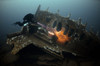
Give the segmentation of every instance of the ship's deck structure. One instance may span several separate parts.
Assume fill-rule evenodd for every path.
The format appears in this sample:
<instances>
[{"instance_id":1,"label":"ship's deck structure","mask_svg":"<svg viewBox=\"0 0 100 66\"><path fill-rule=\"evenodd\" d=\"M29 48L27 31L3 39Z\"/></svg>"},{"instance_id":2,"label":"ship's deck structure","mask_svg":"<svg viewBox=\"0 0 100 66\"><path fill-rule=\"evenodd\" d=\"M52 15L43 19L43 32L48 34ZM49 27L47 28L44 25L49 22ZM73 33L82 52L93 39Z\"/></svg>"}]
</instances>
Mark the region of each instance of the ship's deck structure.
<instances>
[{"instance_id":1,"label":"ship's deck structure","mask_svg":"<svg viewBox=\"0 0 100 66\"><path fill-rule=\"evenodd\" d=\"M30 34L29 35L27 28L26 30L26 34L22 33L23 30L20 31L12 34L9 34L7 38L7 44L14 44L14 47L11 53L14 54L15 54L25 47L31 44L32 44L38 47L51 54L56 56L61 59L62 58L64 58L63 53L64 52L68 52L73 54L74 55L85 57L90 55L93 49L94 49L98 46L100 46L100 39L95 34L91 32L87 32L86 29L86 24L82 24L81 21L81 19L77 20L71 20L70 17L64 17L59 15L59 13L51 13L47 11L44 11L40 10L40 6L39 6L35 14L36 20L38 22L42 24L47 26L55 31L55 30L55 28L52 28L53 25L56 20L57 24L56 26L58 26L59 21L62 25L62 29L63 27L66 31L65 35L64 36L66 35L67 36L69 40L68 41L64 43L60 43L55 40L55 43L52 39L51 41L52 37L48 35L48 33L44 28L40 27L42 29L38 29L36 33ZM56 35L58 39L60 37L55 34L55 37ZM35 24L33 24L33 26L38 26ZM67 26L68 28L68 29L66 28ZM60 32L58 31L56 31L56 32Z\"/></svg>"}]
</instances>

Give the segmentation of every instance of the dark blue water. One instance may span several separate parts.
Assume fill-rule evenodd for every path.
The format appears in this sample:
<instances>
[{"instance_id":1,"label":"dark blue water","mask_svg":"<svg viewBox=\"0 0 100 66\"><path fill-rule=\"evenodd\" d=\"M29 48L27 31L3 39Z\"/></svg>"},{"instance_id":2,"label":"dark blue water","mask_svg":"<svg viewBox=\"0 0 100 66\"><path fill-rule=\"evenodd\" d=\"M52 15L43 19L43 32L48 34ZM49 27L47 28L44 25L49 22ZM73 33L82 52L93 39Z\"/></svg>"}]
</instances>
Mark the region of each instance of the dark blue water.
<instances>
[{"instance_id":1,"label":"dark blue water","mask_svg":"<svg viewBox=\"0 0 100 66\"><path fill-rule=\"evenodd\" d=\"M92 26L95 32L98 31L100 32L100 0L0 0L0 40L5 39L5 38L8 33L12 33L17 31L21 29L19 28L21 27L15 26L12 24L17 21L22 21L23 17L27 14L29 13L33 13L33 14L35 13L37 8L39 4L41 4L41 8L42 10L46 10L49 6L49 11L55 13L56 13L59 8L60 12L60 15L65 16L67 16L69 12L70 14L71 12L71 19L75 19L76 21L80 16L82 19L82 23L86 23L87 22L88 24L87 29Z\"/></svg>"}]
</instances>

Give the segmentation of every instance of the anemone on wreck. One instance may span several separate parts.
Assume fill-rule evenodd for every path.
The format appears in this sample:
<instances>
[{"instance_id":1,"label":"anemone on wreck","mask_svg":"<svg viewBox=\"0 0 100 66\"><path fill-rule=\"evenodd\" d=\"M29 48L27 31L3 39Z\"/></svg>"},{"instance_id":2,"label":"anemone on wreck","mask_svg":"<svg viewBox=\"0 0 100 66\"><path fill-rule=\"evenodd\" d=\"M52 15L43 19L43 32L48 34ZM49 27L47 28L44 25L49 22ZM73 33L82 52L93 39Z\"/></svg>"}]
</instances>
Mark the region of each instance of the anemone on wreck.
<instances>
[{"instance_id":1,"label":"anemone on wreck","mask_svg":"<svg viewBox=\"0 0 100 66\"><path fill-rule=\"evenodd\" d=\"M63 53L64 52L72 53L73 55L78 56L86 57L91 55L92 57L93 52L97 51L99 49L95 50L96 47L97 49L99 45L100 47L100 41L99 37L95 35L95 34L91 32L87 32L86 27L86 25L81 23L81 20L80 19L76 21L74 20L69 19L69 17L64 17L57 14L52 13L47 11L44 11L40 10L40 4L39 7L38 7L34 17L35 17L35 19L36 23L32 22L33 23L29 23L25 26L23 26L21 31L20 32L12 33L14 34L9 34L7 37L7 44L13 44L14 46L13 50L11 52L12 54L16 54L18 52L22 49L30 44L32 44L44 50L53 55L55 55L61 58L64 58ZM31 34L30 31L31 31L33 30L33 31Z\"/></svg>"}]
</instances>

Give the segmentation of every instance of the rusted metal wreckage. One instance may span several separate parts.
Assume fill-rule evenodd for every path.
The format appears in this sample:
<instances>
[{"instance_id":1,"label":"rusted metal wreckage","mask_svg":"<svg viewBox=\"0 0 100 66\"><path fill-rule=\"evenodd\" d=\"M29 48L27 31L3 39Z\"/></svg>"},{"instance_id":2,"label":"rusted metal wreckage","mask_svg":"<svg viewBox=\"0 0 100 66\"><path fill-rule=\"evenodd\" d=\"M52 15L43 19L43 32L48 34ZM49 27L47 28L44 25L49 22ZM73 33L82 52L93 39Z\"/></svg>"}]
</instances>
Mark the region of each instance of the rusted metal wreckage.
<instances>
[{"instance_id":1,"label":"rusted metal wreckage","mask_svg":"<svg viewBox=\"0 0 100 66\"><path fill-rule=\"evenodd\" d=\"M91 32L87 32L86 29L86 24L82 24L81 21L81 19L77 20L71 20L70 17L64 17L59 15L59 13L54 13L56 14L48 12L48 11L49 10L45 11L40 10L40 4L35 14L36 19L38 24L31 24L34 26L38 26L39 23L40 27L38 27L38 29L35 33L31 34L28 33L29 29L27 27L30 25L23 26L21 31L11 34L8 35L7 40L7 44L14 44L14 47L12 51L11 52L12 54L16 54L18 52L22 49L30 44L32 44L44 50L53 55L55 55L60 58L64 58L63 53L64 52L68 52L74 54L72 55L83 56L88 56L91 51L93 51L90 49L94 49L99 43L100 45L100 43L99 39L100 40L95 34ZM57 30L57 27L58 29L60 25L62 27L61 30ZM46 28L42 26L42 25L46 25Z\"/></svg>"}]
</instances>

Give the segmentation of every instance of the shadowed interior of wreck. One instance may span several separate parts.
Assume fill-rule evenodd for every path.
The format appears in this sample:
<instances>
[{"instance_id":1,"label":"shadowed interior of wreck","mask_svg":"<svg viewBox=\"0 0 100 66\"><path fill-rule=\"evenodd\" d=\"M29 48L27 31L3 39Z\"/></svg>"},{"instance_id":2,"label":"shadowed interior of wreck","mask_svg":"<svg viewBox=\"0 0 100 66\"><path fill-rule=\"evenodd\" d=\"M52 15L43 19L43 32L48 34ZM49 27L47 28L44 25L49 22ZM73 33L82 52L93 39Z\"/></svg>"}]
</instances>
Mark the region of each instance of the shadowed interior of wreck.
<instances>
[{"instance_id":1,"label":"shadowed interior of wreck","mask_svg":"<svg viewBox=\"0 0 100 66\"><path fill-rule=\"evenodd\" d=\"M18 30L21 28L21 27L16 26L16 27L10 25L15 22L12 21L21 20L18 22L22 21L21 17L24 13L24 15L26 14L23 12L24 8L22 11L23 13L22 13L19 11L16 12L16 14L18 13L21 15L15 15L14 13L16 9L14 7L13 11L14 10L13 12L8 9L8 7L6 6L1 12L3 16L0 23L0 45L0 66L39 66L78 66L100 66L100 52L99 54L100 46L100 40L99 42L100 37L97 37L96 32L93 33L91 30L88 34L87 30L83 30L86 29L91 25L95 26L96 25L98 26L99 24L98 23L100 20L98 19L100 15L98 15L99 11L99 7L97 7L95 9L97 8L97 10L90 8L90 6L87 6L91 9L89 10L86 6L85 11L84 10L84 6L82 10L84 11L85 12L82 12L81 11L81 8L78 6L80 13L75 11L77 11L78 10L74 8L74 9L71 8L73 11L68 10L70 11L67 12L72 12L72 16L70 20L69 16L70 18L70 13L68 17L62 17L65 16L64 13L59 12L59 9L56 13L52 13L47 10L49 9L42 11L41 9L37 14L37 10L35 15L37 18L37 22L31 25L31 23L25 24L27 26L23 27L24 24L21 24L22 27L21 31ZM50 25L51 23L48 25L48 23L53 21L57 20L58 20L57 22L58 24L53 25L53 30L48 28L49 27L45 27L47 24L50 28L51 27ZM69 39L68 37L71 37L72 40L68 40L64 42L63 43L56 39L61 38L60 40L65 39L66 37ZM85 24L85 18L89 18L91 19L87 20L89 24L88 27L84 26ZM79 23L81 22L81 18L80 18L77 20L73 20L72 18L78 19L76 18L79 16L83 18L83 21L82 19L83 24ZM6 16L7 18L6 18L10 23L10 19L12 19L10 24L6 23L7 21L3 18ZM42 30L38 30L37 26L38 24L40 28L42 26L44 27ZM67 32L61 31L62 29L62 27L66 28L65 31ZM95 27L95 30L93 31L99 30L99 27ZM12 17L9 17L9 18L5 15L9 14L8 15L10 14ZM47 36L51 37L53 34L53 38L48 39ZM50 32L46 33L45 32L47 31L42 31L45 29ZM83 4L89 3L89 1L87 2L83 2L82 0ZM59 16L59 14L60 13L64 16ZM61 48L61 50L60 51L57 47ZM66 48L67 47L69 51L66 51ZM94 4L93 8L97 5L95 4ZM59 8L63 9L65 9L60 7L62 7L61 5ZM77 28L79 29L75 30L77 26L79 27ZM15 54L11 52L14 50ZM14 14L15 17L13 19L13 14ZM64 22L68 22L67 25L65 25L66 23ZM92 15L86 15L87 13ZM56 19L52 19L56 17L58 18ZM55 26L57 26L57 29L55 29ZM5 4L6 3L8 2L5 0ZM11 4L11 1L10 2L7 4ZM94 22L94 21L99 21L95 23ZM35 12L35 7L34 9L34 14ZM25 12L30 12L26 10ZM42 36L43 32L45 34ZM60 55L63 56L63 57L58 56ZM73 10L74 11L76 12L74 14ZM62 12L65 12L66 8L65 10ZM71 27L69 30L69 26ZM100 3L95 2L98 4ZM8 12L7 13L7 8L8 10ZM1 2L4 3L4 1ZM92 2L91 2L92 4L94 3ZM3 6L5 5L3 4L2 4ZM42 8L45 9L45 7ZM92 9L94 11L92 12ZM12 12L13 13L9 13L10 12ZM94 12L95 12L96 12L95 15ZM81 12L83 14L80 14ZM77 22L78 24L78 25L76 24ZM58 34L60 33L60 36ZM21 3L18 5L19 6ZM9 6L12 7L11 5ZM62 6L64 7L65 5ZM33 9L32 12L33 14ZM87 12L88 9L89 11ZM38 22L39 24L36 23ZM1 25L4 24L6 25ZM26 27L28 26L29 28ZM16 32L19 31L18 33ZM12 33L15 32L17 33ZM68 31L68 36L67 34ZM46 35L45 37L43 36ZM53 52L55 53L50 53ZM27 3L29 3L28 1ZM45 3L44 5L46 5ZM49 3L48 5L50 5ZM30 10L29 8L28 10ZM54 8L53 10L55 10ZM94 14L90 14L92 13ZM49 31L51 30L51 32ZM65 36L65 38L63 37ZM65 51L63 51L64 49ZM14 2L13 3L14 5ZM36 4L35 5L36 7ZM51 6L52 8L52 5ZM33 29L35 30L32 30ZM65 33L62 33L63 32ZM74 40L76 41L73 41ZM28 45L25 45L26 44ZM21 50L18 50L19 49Z\"/></svg>"},{"instance_id":2,"label":"shadowed interior of wreck","mask_svg":"<svg viewBox=\"0 0 100 66\"><path fill-rule=\"evenodd\" d=\"M67 53L63 52L63 53L65 57L65 58L61 60L62 59L57 59L56 57L51 54L51 55L46 53L46 52L43 51L43 48L42 50L39 48L31 44L30 45L26 47L21 50L15 55L10 54L9 52L12 50L13 46L7 46L9 45L2 46L2 49L1 47L0 50L0 62L1 66L7 65L8 66L13 66L11 65L16 66L23 66L21 65L28 66L34 66L32 65L37 66L44 65L48 66L52 65L50 66L54 65L53 66L57 65L58 66L63 66L61 65L65 66L67 65L70 66L99 66L100 64L99 65L100 61L99 59L96 55L94 59L92 58L85 57L87 58L83 57L74 56L70 53ZM7 48L3 49L5 47Z\"/></svg>"}]
</instances>

